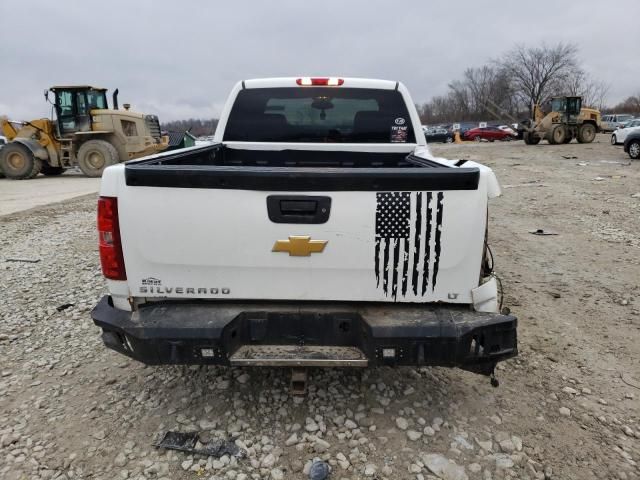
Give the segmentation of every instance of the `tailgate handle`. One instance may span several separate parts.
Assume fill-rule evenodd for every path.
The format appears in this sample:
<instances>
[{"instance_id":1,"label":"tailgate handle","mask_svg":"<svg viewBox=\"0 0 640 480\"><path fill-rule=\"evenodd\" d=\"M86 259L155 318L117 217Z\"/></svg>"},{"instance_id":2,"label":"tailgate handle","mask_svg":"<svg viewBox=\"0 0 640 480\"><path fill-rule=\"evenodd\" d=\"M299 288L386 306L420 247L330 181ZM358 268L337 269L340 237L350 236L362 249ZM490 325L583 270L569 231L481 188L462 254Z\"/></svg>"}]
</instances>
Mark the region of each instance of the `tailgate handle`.
<instances>
[{"instance_id":1,"label":"tailgate handle","mask_svg":"<svg viewBox=\"0 0 640 480\"><path fill-rule=\"evenodd\" d=\"M280 200L280 210L283 215L316 215L318 205L317 201L309 200Z\"/></svg>"},{"instance_id":2,"label":"tailgate handle","mask_svg":"<svg viewBox=\"0 0 640 480\"><path fill-rule=\"evenodd\" d=\"M331 198L326 196L286 195L271 195L267 197L267 207L269 219L274 223L309 224L317 224L326 223L330 216Z\"/></svg>"}]
</instances>

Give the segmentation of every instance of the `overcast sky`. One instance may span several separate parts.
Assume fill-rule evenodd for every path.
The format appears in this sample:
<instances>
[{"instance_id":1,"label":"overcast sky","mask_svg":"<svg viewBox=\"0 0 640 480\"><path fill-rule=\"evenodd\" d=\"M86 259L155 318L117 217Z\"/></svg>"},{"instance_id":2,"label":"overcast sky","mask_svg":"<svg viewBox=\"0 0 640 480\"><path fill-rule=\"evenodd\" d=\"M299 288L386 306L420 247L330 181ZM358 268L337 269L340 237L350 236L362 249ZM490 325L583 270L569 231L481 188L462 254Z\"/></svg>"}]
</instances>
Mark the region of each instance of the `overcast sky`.
<instances>
[{"instance_id":1,"label":"overcast sky","mask_svg":"<svg viewBox=\"0 0 640 480\"><path fill-rule=\"evenodd\" d=\"M50 115L41 92L53 84L90 84L120 90L120 103L130 102L135 110L159 114L161 121L195 117L209 118L217 115L232 85L240 79L273 76L329 75L383 78L404 81L416 102L420 103L435 95L446 93L448 82L461 76L466 67L479 66L507 50L516 42L531 44L573 42L579 46L583 67L596 77L610 83L609 104L613 104L640 91L640 64L638 60L640 4L639 0L617 0L611 3L591 0L569 1L539 0L535 2L459 0L450 2L419 0L225 1L150 0L64 1L0 0L0 113L17 120Z\"/></svg>"}]
</instances>

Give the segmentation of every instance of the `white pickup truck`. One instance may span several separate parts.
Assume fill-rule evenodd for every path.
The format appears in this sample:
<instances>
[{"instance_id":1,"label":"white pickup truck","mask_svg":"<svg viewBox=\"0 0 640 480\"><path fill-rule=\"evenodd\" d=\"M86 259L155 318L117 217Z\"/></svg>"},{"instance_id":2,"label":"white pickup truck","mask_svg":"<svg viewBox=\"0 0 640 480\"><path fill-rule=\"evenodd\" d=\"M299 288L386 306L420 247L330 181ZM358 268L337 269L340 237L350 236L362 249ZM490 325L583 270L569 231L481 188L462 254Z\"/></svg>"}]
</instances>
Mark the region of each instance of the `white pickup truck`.
<instances>
[{"instance_id":1,"label":"white pickup truck","mask_svg":"<svg viewBox=\"0 0 640 480\"><path fill-rule=\"evenodd\" d=\"M235 85L222 112L212 144L152 156L107 168L103 174L98 207L99 249L110 295L103 298L91 313L106 346L148 364L192 364L310 366L442 365L492 375L497 362L517 355L517 318L499 312L498 290L487 251L487 200L501 193L492 169L470 161L434 158L429 151L413 101L402 83L370 79L305 77L246 80Z\"/></svg>"}]
</instances>

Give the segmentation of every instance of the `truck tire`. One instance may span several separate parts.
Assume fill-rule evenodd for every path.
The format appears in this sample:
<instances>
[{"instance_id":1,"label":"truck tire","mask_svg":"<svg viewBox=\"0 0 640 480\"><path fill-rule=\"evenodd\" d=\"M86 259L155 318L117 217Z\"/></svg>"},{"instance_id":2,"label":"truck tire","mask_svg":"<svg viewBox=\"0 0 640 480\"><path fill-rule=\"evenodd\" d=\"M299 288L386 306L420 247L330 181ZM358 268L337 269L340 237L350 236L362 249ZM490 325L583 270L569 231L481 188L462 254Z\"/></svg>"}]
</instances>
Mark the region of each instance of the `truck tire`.
<instances>
[{"instance_id":1,"label":"truck tire","mask_svg":"<svg viewBox=\"0 0 640 480\"><path fill-rule=\"evenodd\" d=\"M526 145L536 145L540 143L541 139L537 137L532 133L528 132L524 132L523 135L523 139Z\"/></svg>"},{"instance_id":2,"label":"truck tire","mask_svg":"<svg viewBox=\"0 0 640 480\"><path fill-rule=\"evenodd\" d=\"M574 139L574 135L571 131L567 131L567 134L565 139L563 143L565 144L569 144Z\"/></svg>"},{"instance_id":3,"label":"truck tire","mask_svg":"<svg viewBox=\"0 0 640 480\"><path fill-rule=\"evenodd\" d=\"M64 172L64 168L62 167L57 166L55 167L43 162L42 166L41 173L46 176L56 176L60 175Z\"/></svg>"},{"instance_id":4,"label":"truck tire","mask_svg":"<svg viewBox=\"0 0 640 480\"><path fill-rule=\"evenodd\" d=\"M119 160L118 154L116 148L108 142L103 140L89 140L81 145L78 151L77 158L79 167L84 174L89 177L101 177L105 168L111 165L117 164Z\"/></svg>"},{"instance_id":5,"label":"truck tire","mask_svg":"<svg viewBox=\"0 0 640 480\"><path fill-rule=\"evenodd\" d=\"M42 161L34 157L33 153L25 146L17 142L13 142L3 146L0 152L0 169L7 178L16 180L29 179L33 178L40 173L42 166Z\"/></svg>"},{"instance_id":6,"label":"truck tire","mask_svg":"<svg viewBox=\"0 0 640 480\"><path fill-rule=\"evenodd\" d=\"M596 136L596 129L594 125L590 123L586 123L579 127L577 138L579 143L589 143L593 142Z\"/></svg>"},{"instance_id":7,"label":"truck tire","mask_svg":"<svg viewBox=\"0 0 640 480\"><path fill-rule=\"evenodd\" d=\"M564 125L556 125L553 129L549 138L549 143L556 145L563 144L567 136L567 131Z\"/></svg>"}]
</instances>

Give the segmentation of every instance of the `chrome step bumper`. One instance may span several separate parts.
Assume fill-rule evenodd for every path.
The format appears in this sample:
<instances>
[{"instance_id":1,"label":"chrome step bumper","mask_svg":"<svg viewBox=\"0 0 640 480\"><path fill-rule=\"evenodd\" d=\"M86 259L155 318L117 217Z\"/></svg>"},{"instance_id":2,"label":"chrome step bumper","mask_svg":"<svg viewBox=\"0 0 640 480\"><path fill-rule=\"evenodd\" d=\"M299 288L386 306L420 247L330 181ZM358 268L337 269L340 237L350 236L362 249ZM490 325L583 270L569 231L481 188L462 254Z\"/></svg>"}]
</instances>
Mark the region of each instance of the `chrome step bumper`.
<instances>
[{"instance_id":1,"label":"chrome step bumper","mask_svg":"<svg viewBox=\"0 0 640 480\"><path fill-rule=\"evenodd\" d=\"M230 366L273 366L296 367L368 367L368 360L364 353L358 347L340 346L307 346L285 345L245 345L238 348L229 358Z\"/></svg>"}]
</instances>

